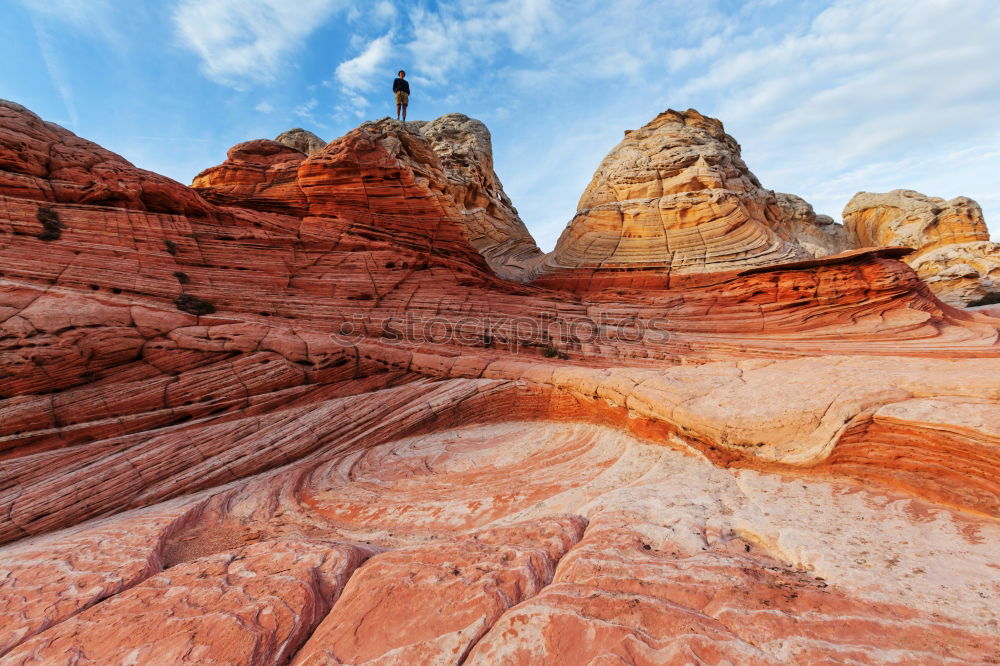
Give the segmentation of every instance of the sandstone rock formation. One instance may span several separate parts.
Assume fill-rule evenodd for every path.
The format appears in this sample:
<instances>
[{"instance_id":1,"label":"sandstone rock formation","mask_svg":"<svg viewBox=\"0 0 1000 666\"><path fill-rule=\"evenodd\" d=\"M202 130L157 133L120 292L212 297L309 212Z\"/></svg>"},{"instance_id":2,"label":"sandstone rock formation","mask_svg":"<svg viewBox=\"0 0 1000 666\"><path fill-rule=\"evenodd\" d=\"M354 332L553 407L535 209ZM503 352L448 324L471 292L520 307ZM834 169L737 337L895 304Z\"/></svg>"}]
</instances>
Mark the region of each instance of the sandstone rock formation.
<instances>
[{"instance_id":1,"label":"sandstone rock formation","mask_svg":"<svg viewBox=\"0 0 1000 666\"><path fill-rule=\"evenodd\" d=\"M228 151L227 160L221 165L204 170L196 176L192 186L210 201L220 204L238 203L244 207L267 211L304 214L307 209L305 199L297 182L298 168L305 157L302 152L277 141L259 139L237 144Z\"/></svg>"},{"instance_id":2,"label":"sandstone rock formation","mask_svg":"<svg viewBox=\"0 0 1000 666\"><path fill-rule=\"evenodd\" d=\"M844 226L835 222L830 216L816 214L812 206L800 197L785 193L776 193L777 202L783 213L783 218L775 230L781 238L800 247L815 258L832 255L859 248L851 240Z\"/></svg>"},{"instance_id":3,"label":"sandstone rock formation","mask_svg":"<svg viewBox=\"0 0 1000 666\"><path fill-rule=\"evenodd\" d=\"M573 266L549 263L526 285L498 277L490 267L521 250L489 252L502 244L515 230L498 186L491 190L476 125L453 118L454 131L384 120L365 124L310 155L265 139L235 146L223 165L204 171L191 189L139 169L12 103L0 104L0 663L990 663L1000 659L1000 320L941 303L901 260L909 249L858 250L809 258L781 236L789 222L776 198L760 188L732 152L713 165L713 146L732 142L714 122L689 113L661 116L648 133L703 137L704 146L668 148L694 160L641 186L607 177L584 198L617 186L622 198L587 208L572 225L595 238L601 210L630 210L658 197L679 225L686 218L706 234L700 263L655 265L639 244L628 245L637 260ZM474 245L474 221L499 245ZM670 195L635 196L670 182Z\"/></svg>"},{"instance_id":4,"label":"sandstone rock formation","mask_svg":"<svg viewBox=\"0 0 1000 666\"><path fill-rule=\"evenodd\" d=\"M857 247L906 246L917 251L906 260L943 302L958 306L979 305L1000 302L1000 243L990 242L990 237L978 203L966 197L958 197L947 201L908 190L894 190L883 194L862 192L854 196L843 211L846 230Z\"/></svg>"},{"instance_id":5,"label":"sandstone rock formation","mask_svg":"<svg viewBox=\"0 0 1000 666\"><path fill-rule=\"evenodd\" d=\"M123 158L41 119L20 105L0 99L0 195L64 204L82 204L178 215L204 215L210 210L205 202L192 191L165 177L136 168Z\"/></svg>"},{"instance_id":6,"label":"sandstone rock formation","mask_svg":"<svg viewBox=\"0 0 1000 666\"><path fill-rule=\"evenodd\" d=\"M326 144L326 142L313 133L302 128L293 128L278 135L274 140L287 146L295 149L310 156L320 151Z\"/></svg>"},{"instance_id":7,"label":"sandstone rock formation","mask_svg":"<svg viewBox=\"0 0 1000 666\"><path fill-rule=\"evenodd\" d=\"M522 280L541 258L542 254L506 194L493 168L492 142L489 131L482 122L454 112L427 123L417 123L419 129L441 161L447 175L448 195L458 205L469 242L485 257L495 274L508 279Z\"/></svg>"},{"instance_id":8,"label":"sandstone rock formation","mask_svg":"<svg viewBox=\"0 0 1000 666\"><path fill-rule=\"evenodd\" d=\"M773 192L764 189L740 158L739 144L725 132L721 123L692 110L681 112L669 110L638 130L627 131L624 140L605 157L579 202L578 212L537 271L539 285L590 289L608 284L664 284L669 276L729 270L793 261L811 256L794 243L784 240L775 232L785 217Z\"/></svg>"}]
</instances>

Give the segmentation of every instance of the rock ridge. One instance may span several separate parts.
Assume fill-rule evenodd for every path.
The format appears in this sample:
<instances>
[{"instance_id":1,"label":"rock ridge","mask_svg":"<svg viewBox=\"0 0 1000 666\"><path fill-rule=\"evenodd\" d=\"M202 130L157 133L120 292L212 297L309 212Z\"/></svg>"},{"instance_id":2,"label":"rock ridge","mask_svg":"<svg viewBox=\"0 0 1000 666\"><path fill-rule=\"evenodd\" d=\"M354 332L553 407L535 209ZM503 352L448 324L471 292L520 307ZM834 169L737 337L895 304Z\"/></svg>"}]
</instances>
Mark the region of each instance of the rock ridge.
<instances>
[{"instance_id":1,"label":"rock ridge","mask_svg":"<svg viewBox=\"0 0 1000 666\"><path fill-rule=\"evenodd\" d=\"M830 226L800 200L760 188L719 122L692 112L669 112L623 141L594 182L567 246L579 265L542 264L493 171L486 128L464 116L407 124L388 119L367 123L311 153L266 138L240 144L188 187L151 174L12 103L0 103L0 627L0 660L14 664L79 661L287 663L357 662L606 663L990 663L1000 659L1000 574L995 566L1000 519L1000 319L943 303L906 263L914 248L836 249L839 231L802 240L799 228ZM626 207L647 222L655 198L669 202L659 233L713 229L691 252L702 263L659 265L647 229L612 263L577 242L581 232L598 234L592 212ZM629 149L668 146L652 168ZM715 211L728 216L730 227L713 226Z\"/></svg>"}]
</instances>

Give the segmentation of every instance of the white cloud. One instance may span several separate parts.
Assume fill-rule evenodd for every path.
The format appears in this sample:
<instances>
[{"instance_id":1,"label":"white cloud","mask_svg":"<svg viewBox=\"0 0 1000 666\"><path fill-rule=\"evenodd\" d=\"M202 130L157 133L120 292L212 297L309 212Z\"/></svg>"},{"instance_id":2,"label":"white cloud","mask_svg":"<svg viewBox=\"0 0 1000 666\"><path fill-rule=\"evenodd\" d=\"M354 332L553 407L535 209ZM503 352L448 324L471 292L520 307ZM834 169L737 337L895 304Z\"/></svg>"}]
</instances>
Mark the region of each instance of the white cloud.
<instances>
[{"instance_id":1,"label":"white cloud","mask_svg":"<svg viewBox=\"0 0 1000 666\"><path fill-rule=\"evenodd\" d=\"M103 40L117 46L121 46L121 36L114 28L115 14L109 0L47 0L43 3L36 0L20 0L20 4L37 20L61 24L72 28L81 33L92 36L97 35Z\"/></svg>"},{"instance_id":2,"label":"white cloud","mask_svg":"<svg viewBox=\"0 0 1000 666\"><path fill-rule=\"evenodd\" d=\"M561 25L553 0L467 0L461 3L441 6L434 12L420 5L408 11L408 19L412 36L406 47L415 65L413 69L438 84L444 83L451 74L475 67L491 60L501 49L510 48L514 53L523 54L545 50L549 36L557 32ZM567 5L566 9L576 15L578 9Z\"/></svg>"},{"instance_id":3,"label":"white cloud","mask_svg":"<svg viewBox=\"0 0 1000 666\"><path fill-rule=\"evenodd\" d=\"M883 0L876 4L859 0L836 0L800 30L743 43L720 53L705 53L704 72L674 89L673 96L696 100L703 110L719 116L744 146L746 160L767 187L798 193L835 218L855 191L908 188L948 197L964 194L981 200L994 229L1000 225L1000 211L993 207L1000 141L995 121L1000 101L1000 53L1000 5L992 0L972 0L913 3L908 0Z\"/></svg>"},{"instance_id":4,"label":"white cloud","mask_svg":"<svg viewBox=\"0 0 1000 666\"><path fill-rule=\"evenodd\" d=\"M42 3L35 0L21 0L20 4L28 12L45 69L53 86L64 105L68 118L67 124L71 130L78 130L79 121L71 79L66 73L68 63L61 56L61 44L67 32L77 39L82 35L91 38L97 38L105 45L118 49L122 47L121 34L115 29L112 8L109 0L48 0Z\"/></svg>"},{"instance_id":5,"label":"white cloud","mask_svg":"<svg viewBox=\"0 0 1000 666\"><path fill-rule=\"evenodd\" d=\"M392 53L392 45L393 33L390 32L369 42L358 56L343 62L336 68L335 77L346 91L368 91L373 89L378 74Z\"/></svg>"},{"instance_id":6,"label":"white cloud","mask_svg":"<svg viewBox=\"0 0 1000 666\"><path fill-rule=\"evenodd\" d=\"M280 78L288 54L301 47L308 36L338 10L344 7L346 0L297 0L293 3L285 0L182 0L173 11L173 21L183 44L201 58L203 74L214 81L239 88L251 83L268 82Z\"/></svg>"},{"instance_id":7,"label":"white cloud","mask_svg":"<svg viewBox=\"0 0 1000 666\"><path fill-rule=\"evenodd\" d=\"M373 16L377 19L385 22L390 21L396 17L397 13L396 7L388 0L382 0L375 4L372 10Z\"/></svg>"},{"instance_id":8,"label":"white cloud","mask_svg":"<svg viewBox=\"0 0 1000 666\"><path fill-rule=\"evenodd\" d=\"M78 128L78 118L73 91L68 79L59 63L51 36L45 28L36 24L35 29L37 43L47 72L52 83L59 95L69 117L69 128L75 132Z\"/></svg>"},{"instance_id":9,"label":"white cloud","mask_svg":"<svg viewBox=\"0 0 1000 666\"><path fill-rule=\"evenodd\" d=\"M254 107L256 111L267 114L273 112L274 108L268 101L263 100Z\"/></svg>"},{"instance_id":10,"label":"white cloud","mask_svg":"<svg viewBox=\"0 0 1000 666\"><path fill-rule=\"evenodd\" d=\"M313 120L312 113L318 106L318 100L314 98L296 107L293 111L294 114L306 119Z\"/></svg>"},{"instance_id":11,"label":"white cloud","mask_svg":"<svg viewBox=\"0 0 1000 666\"><path fill-rule=\"evenodd\" d=\"M319 99L312 98L307 101L293 108L292 113L302 119L309 122L316 127L328 130L329 126L317 117L315 112L320 106Z\"/></svg>"}]
</instances>

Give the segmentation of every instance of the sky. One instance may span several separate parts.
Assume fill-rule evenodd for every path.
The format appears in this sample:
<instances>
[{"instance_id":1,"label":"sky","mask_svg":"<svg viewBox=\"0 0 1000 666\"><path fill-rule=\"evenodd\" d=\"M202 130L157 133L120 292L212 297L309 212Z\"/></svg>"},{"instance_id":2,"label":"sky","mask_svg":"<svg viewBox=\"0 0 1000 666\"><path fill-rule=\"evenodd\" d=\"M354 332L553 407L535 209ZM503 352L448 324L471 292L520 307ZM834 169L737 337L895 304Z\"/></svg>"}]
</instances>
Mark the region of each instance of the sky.
<instances>
[{"instance_id":1,"label":"sky","mask_svg":"<svg viewBox=\"0 0 1000 666\"><path fill-rule=\"evenodd\" d=\"M200 170L222 162L230 145L301 126L330 141L366 121L395 113L390 82L404 68L411 83L409 119L431 119L455 111L485 121L493 136L496 173L542 249L549 251L575 211L577 202L599 163L628 129L640 127L665 109L695 109L720 119L742 147L744 160L767 188L797 194L836 219L855 192L906 188L945 198L966 195L981 203L995 241L1000 235L1000 0L463 0L454 2L363 0L0 0L0 98L10 99L143 167L188 184Z\"/></svg>"}]
</instances>

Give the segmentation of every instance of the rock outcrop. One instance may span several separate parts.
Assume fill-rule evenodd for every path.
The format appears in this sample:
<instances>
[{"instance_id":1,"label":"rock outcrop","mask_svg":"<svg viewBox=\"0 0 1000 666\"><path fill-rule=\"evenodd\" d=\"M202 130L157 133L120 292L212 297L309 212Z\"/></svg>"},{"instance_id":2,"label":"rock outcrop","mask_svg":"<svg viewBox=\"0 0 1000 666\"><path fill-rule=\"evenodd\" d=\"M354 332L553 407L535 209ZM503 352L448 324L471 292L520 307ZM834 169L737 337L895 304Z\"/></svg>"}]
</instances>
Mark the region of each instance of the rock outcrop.
<instances>
[{"instance_id":1,"label":"rock outcrop","mask_svg":"<svg viewBox=\"0 0 1000 666\"><path fill-rule=\"evenodd\" d=\"M882 194L861 192L853 197L843 211L845 226L856 247L905 246L917 251L905 260L943 301L956 306L983 305L1000 302L1000 243L990 242L990 237L978 203L966 197L958 197L947 201L908 190L895 190Z\"/></svg>"},{"instance_id":2,"label":"rock outcrop","mask_svg":"<svg viewBox=\"0 0 1000 666\"><path fill-rule=\"evenodd\" d=\"M776 193L777 202L784 215L775 230L781 238L800 247L810 255L817 258L836 254L859 248L851 240L844 226L835 222L830 216L816 214L812 206L802 198L792 194Z\"/></svg>"},{"instance_id":3,"label":"rock outcrop","mask_svg":"<svg viewBox=\"0 0 1000 666\"><path fill-rule=\"evenodd\" d=\"M0 195L53 203L103 206L155 213L198 216L207 214L211 208L196 193L165 177L135 167L123 158L52 123L46 122L20 105L6 100L0 100Z\"/></svg>"},{"instance_id":4,"label":"rock outcrop","mask_svg":"<svg viewBox=\"0 0 1000 666\"><path fill-rule=\"evenodd\" d=\"M278 135L274 140L310 156L320 151L327 143L315 134L302 128L293 128Z\"/></svg>"},{"instance_id":5,"label":"rock outcrop","mask_svg":"<svg viewBox=\"0 0 1000 666\"><path fill-rule=\"evenodd\" d=\"M276 141L258 139L236 145L228 151L227 160L221 165L204 170L195 177L192 187L210 201L223 205L238 203L243 207L266 211L304 215L307 209L306 200L297 182L298 169L305 156L298 150Z\"/></svg>"},{"instance_id":6,"label":"rock outcrop","mask_svg":"<svg viewBox=\"0 0 1000 666\"><path fill-rule=\"evenodd\" d=\"M624 140L605 157L578 203L578 211L558 241L555 250L542 261L536 273L538 285L587 289L639 280L636 284L666 283L669 276L740 269L797 260L810 256L794 243L782 239L775 231L785 218L774 192L764 189L742 161L738 143L724 131L721 122L693 111L680 112L669 110L638 130L627 131Z\"/></svg>"},{"instance_id":7,"label":"rock outcrop","mask_svg":"<svg viewBox=\"0 0 1000 666\"><path fill-rule=\"evenodd\" d=\"M534 283L504 279L493 266L534 274L532 253L490 167L479 126L456 117L432 126L386 120L364 124L311 155L267 139L243 143L189 187L150 174L11 103L0 104L0 544L0 659L9 664L81 662L388 663L823 663L989 663L1000 659L1000 573L995 566L1000 519L1000 319L943 304L904 262L909 248L861 249L815 259L781 234L812 221L800 204L760 189L717 123L690 112L660 116L629 150L659 146L658 132L691 143L627 160L634 184L613 168L595 180L574 226L598 243L603 212L634 210L647 234L649 201L660 197L675 252L657 266L640 242L612 252L614 267L569 243L580 265L545 264ZM647 165L669 157L677 173ZM695 228L709 233L696 251Z\"/></svg>"},{"instance_id":8,"label":"rock outcrop","mask_svg":"<svg viewBox=\"0 0 1000 666\"><path fill-rule=\"evenodd\" d=\"M419 129L441 161L447 175L448 194L458 207L468 240L485 257L494 273L506 279L523 280L541 258L542 254L506 194L493 168L492 142L489 131L482 122L453 112L428 123L417 123Z\"/></svg>"}]
</instances>

